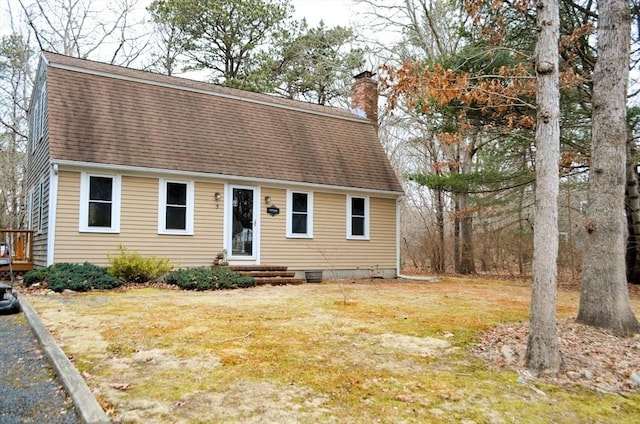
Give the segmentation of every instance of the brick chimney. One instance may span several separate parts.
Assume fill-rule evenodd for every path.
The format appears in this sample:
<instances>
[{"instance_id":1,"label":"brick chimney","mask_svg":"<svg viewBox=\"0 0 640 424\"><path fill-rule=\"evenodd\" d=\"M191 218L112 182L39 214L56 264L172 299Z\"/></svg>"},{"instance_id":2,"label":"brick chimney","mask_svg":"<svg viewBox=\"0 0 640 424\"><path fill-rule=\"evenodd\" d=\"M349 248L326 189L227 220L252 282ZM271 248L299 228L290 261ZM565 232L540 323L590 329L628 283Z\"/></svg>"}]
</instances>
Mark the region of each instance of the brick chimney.
<instances>
[{"instance_id":1,"label":"brick chimney","mask_svg":"<svg viewBox=\"0 0 640 424\"><path fill-rule=\"evenodd\" d=\"M372 78L376 75L369 71L364 71L354 77L355 80L351 88L351 104L352 112L370 119L375 130L378 131L378 82Z\"/></svg>"}]
</instances>

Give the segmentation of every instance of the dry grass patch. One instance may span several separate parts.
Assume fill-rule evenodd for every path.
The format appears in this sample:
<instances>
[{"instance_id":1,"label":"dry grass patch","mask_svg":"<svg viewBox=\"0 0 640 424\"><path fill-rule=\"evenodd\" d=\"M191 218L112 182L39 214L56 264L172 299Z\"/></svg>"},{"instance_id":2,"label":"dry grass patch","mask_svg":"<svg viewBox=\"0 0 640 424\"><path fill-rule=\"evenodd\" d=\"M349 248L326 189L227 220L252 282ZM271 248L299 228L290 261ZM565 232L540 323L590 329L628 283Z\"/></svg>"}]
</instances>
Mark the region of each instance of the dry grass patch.
<instances>
[{"instance_id":1,"label":"dry grass patch","mask_svg":"<svg viewBox=\"0 0 640 424\"><path fill-rule=\"evenodd\" d=\"M281 423L437 422L498 423L523 422L636 422L640 412L640 395L607 395L573 386L519 384L517 372L491 367L470 352L481 332L498 324L527 320L530 285L516 282L445 278L439 284L380 280L267 287L217 292L189 292L148 288L123 291L65 295L29 295L29 299L94 390L99 401L108 408L115 422L150 423L178 422ZM559 292L559 316L570 316L576 313L578 294L574 291Z\"/></svg>"}]
</instances>

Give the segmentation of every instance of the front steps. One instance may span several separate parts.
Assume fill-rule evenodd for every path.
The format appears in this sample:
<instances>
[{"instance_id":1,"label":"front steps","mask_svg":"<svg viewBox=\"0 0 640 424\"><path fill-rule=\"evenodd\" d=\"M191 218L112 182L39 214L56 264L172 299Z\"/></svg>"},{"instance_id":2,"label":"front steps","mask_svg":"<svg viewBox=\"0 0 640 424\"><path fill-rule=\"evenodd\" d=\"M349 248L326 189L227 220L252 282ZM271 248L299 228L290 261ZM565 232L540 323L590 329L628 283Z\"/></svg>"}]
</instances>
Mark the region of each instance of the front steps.
<instances>
[{"instance_id":1,"label":"front steps","mask_svg":"<svg viewBox=\"0 0 640 424\"><path fill-rule=\"evenodd\" d=\"M295 278L295 272L291 271L285 266L261 265L230 265L228 268L239 273L244 276L255 278L257 285L285 285L289 284L294 285L306 283L306 279Z\"/></svg>"}]
</instances>

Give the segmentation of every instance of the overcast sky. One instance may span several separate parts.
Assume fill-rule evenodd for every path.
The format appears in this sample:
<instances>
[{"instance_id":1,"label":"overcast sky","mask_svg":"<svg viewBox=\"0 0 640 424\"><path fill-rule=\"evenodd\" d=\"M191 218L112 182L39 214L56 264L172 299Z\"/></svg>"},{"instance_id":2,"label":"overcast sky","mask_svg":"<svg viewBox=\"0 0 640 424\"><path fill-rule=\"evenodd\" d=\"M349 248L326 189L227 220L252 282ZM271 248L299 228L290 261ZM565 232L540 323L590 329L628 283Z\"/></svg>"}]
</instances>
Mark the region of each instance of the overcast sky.
<instances>
[{"instance_id":1,"label":"overcast sky","mask_svg":"<svg viewBox=\"0 0 640 424\"><path fill-rule=\"evenodd\" d=\"M353 15L354 3L350 0L290 0L296 11L294 17L298 19L305 18L311 26L316 26L322 19L328 27L339 25L347 26L351 24ZM17 0L0 0L0 10L6 11L9 5L15 12L19 10L19 5ZM0 32L4 33L8 26L8 22L5 22L6 16L3 12L0 16ZM150 3L152 0L140 0L138 4L143 5ZM92 0L96 3L108 3L108 0Z\"/></svg>"},{"instance_id":2,"label":"overcast sky","mask_svg":"<svg viewBox=\"0 0 640 424\"><path fill-rule=\"evenodd\" d=\"M294 5L296 12L294 16L299 19L304 17L311 26L317 25L322 19L326 25L330 27L339 25L346 26L350 26L354 17L354 5L352 1L348 0L292 0L292 4Z\"/></svg>"}]
</instances>

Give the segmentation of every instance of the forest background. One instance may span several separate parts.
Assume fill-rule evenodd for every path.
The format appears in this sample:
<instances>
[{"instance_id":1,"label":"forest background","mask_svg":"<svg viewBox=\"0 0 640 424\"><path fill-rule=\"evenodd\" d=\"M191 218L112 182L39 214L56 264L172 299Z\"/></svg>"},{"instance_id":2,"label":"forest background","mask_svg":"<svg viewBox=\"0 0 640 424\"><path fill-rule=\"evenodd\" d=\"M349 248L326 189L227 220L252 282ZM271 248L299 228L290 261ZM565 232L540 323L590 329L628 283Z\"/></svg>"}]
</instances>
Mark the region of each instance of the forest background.
<instances>
[{"instance_id":1,"label":"forest background","mask_svg":"<svg viewBox=\"0 0 640 424\"><path fill-rule=\"evenodd\" d=\"M188 76L220 84L348 109L348 94L353 75L365 70L376 72L381 84L380 139L404 185L401 238L403 267L424 272L488 273L528 279L532 274L535 189L535 137L536 113L534 53L537 36L535 3L530 1L414 0L353 0L354 27L328 25L296 19L292 2L251 0L220 2L177 0L99 2L83 0L11 0L3 4L0 52L0 227L17 228L25 227L25 191L23 180L31 89L40 49L173 75ZM560 6L560 121L559 270L562 277L575 282L580 278L583 235L590 222L585 216L590 152L593 73L597 58L595 29L599 20L595 0L561 0ZM638 200L637 139L640 124L636 80L640 25L631 30L631 75L627 117L627 192L625 205L628 224L626 275L629 282L640 283L640 205ZM633 19L637 22L638 6L634 0L629 5Z\"/></svg>"}]
</instances>

